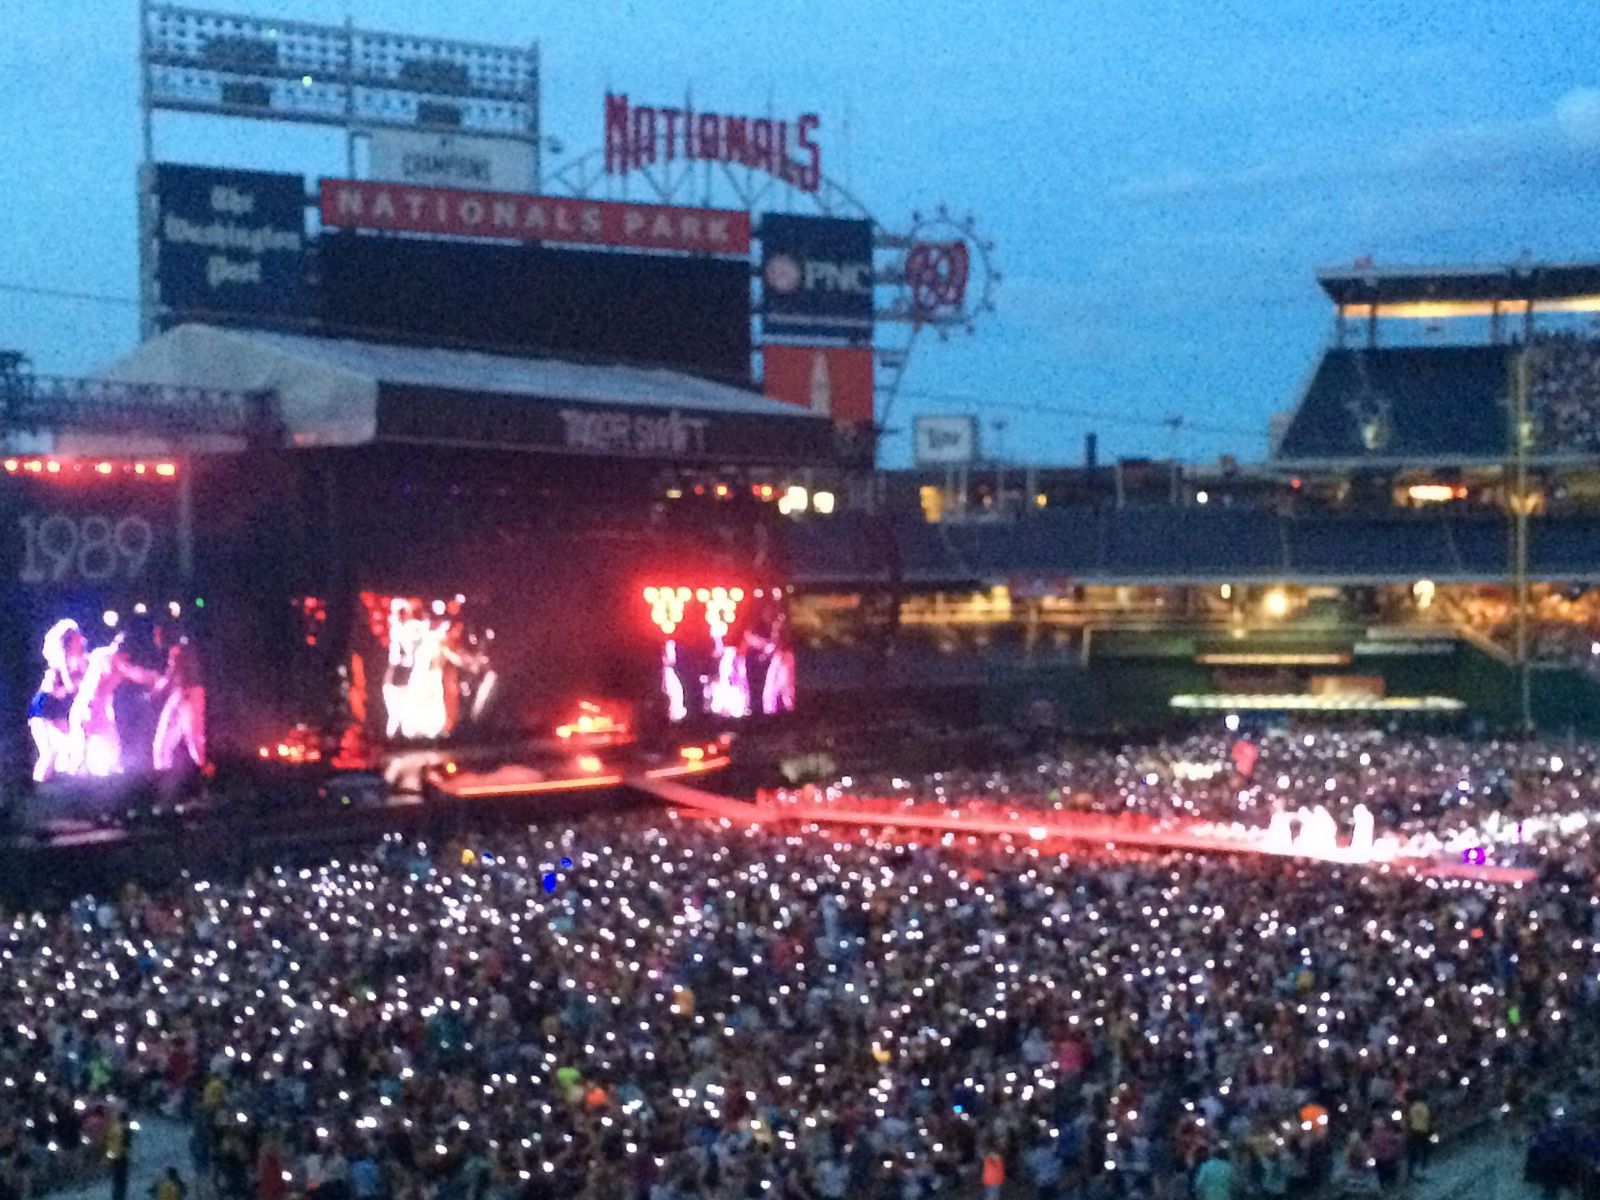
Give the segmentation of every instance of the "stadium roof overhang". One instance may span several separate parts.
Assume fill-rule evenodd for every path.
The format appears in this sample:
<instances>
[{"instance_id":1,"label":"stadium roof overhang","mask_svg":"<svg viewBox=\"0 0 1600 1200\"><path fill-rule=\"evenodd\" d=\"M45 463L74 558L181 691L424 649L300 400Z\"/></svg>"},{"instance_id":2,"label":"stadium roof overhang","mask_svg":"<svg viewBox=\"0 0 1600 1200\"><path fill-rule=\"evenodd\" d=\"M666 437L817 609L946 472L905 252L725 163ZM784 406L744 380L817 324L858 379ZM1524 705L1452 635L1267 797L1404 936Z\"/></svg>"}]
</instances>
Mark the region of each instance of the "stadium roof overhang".
<instances>
[{"instance_id":1,"label":"stadium roof overhang","mask_svg":"<svg viewBox=\"0 0 1600 1200\"><path fill-rule=\"evenodd\" d=\"M1538 311L1600 311L1600 263L1550 264L1528 263L1478 267L1349 268L1319 272L1318 281L1327 296L1350 316L1368 316L1376 304L1378 317L1410 317L1428 319L1456 316L1491 315L1499 305L1500 311L1519 312L1531 304Z\"/></svg>"},{"instance_id":2,"label":"stadium roof overhang","mask_svg":"<svg viewBox=\"0 0 1600 1200\"><path fill-rule=\"evenodd\" d=\"M114 381L274 392L288 443L298 447L335 447L387 442L532 451L697 464L766 463L808 465L840 462L859 448L840 444L827 418L740 388L668 370L193 325L181 325L155 338L100 374ZM88 435L74 435L57 446L63 452L223 450L240 448L225 442L134 445L124 436L113 447Z\"/></svg>"}]
</instances>

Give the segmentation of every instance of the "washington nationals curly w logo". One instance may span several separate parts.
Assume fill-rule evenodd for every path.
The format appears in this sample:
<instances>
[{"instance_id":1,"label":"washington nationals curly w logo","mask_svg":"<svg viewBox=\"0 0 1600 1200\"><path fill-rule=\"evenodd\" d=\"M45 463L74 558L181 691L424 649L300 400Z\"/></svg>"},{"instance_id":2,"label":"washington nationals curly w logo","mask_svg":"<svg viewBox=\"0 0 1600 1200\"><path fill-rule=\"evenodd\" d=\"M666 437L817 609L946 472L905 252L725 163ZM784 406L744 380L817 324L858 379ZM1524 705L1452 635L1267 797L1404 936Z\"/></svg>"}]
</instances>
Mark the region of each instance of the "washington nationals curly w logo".
<instances>
[{"instance_id":1,"label":"washington nationals curly w logo","mask_svg":"<svg viewBox=\"0 0 1600 1200\"><path fill-rule=\"evenodd\" d=\"M908 252L905 265L906 280L910 290L912 312L915 319L924 320L957 315L962 311L969 275L969 252L965 242L958 240L945 242L923 242L913 245Z\"/></svg>"}]
</instances>

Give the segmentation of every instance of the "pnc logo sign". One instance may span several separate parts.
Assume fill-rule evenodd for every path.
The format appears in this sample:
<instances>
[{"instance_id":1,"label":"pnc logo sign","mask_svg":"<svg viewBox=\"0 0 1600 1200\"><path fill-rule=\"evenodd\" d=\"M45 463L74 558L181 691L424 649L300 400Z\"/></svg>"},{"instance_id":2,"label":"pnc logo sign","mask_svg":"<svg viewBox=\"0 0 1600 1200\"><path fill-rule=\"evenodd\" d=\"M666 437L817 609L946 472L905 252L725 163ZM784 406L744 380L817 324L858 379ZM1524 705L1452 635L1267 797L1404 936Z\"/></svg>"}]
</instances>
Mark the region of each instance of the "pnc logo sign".
<instances>
[{"instance_id":1,"label":"pnc logo sign","mask_svg":"<svg viewBox=\"0 0 1600 1200\"><path fill-rule=\"evenodd\" d=\"M769 259L764 271L765 284L773 292L787 296L798 291L870 296L872 292L871 265L863 262L835 262L813 259L801 261L787 254L780 254Z\"/></svg>"}]
</instances>

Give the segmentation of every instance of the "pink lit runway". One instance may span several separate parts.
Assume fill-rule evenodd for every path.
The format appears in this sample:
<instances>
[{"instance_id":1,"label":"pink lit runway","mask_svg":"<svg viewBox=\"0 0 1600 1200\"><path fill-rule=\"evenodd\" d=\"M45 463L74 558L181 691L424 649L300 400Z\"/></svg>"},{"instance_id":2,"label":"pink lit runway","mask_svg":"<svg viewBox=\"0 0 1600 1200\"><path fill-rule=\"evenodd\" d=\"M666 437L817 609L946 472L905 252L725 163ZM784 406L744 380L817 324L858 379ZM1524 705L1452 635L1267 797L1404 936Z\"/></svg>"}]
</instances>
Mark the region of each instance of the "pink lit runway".
<instances>
[{"instance_id":1,"label":"pink lit runway","mask_svg":"<svg viewBox=\"0 0 1600 1200\"><path fill-rule=\"evenodd\" d=\"M814 823L908 832L916 830L961 836L1005 836L1045 845L1067 843L1268 856L1351 865L1367 865L1434 878L1455 878L1502 884L1526 884L1537 878L1534 870L1493 864L1469 865L1459 859L1361 856L1341 844L1316 853L1300 848L1273 845L1264 836L1225 832L1191 823L1161 822L1148 818L1004 809L954 811L933 805L905 806L897 802L851 797L815 802L742 801L664 780L630 779L628 785L673 806L742 824Z\"/></svg>"}]
</instances>

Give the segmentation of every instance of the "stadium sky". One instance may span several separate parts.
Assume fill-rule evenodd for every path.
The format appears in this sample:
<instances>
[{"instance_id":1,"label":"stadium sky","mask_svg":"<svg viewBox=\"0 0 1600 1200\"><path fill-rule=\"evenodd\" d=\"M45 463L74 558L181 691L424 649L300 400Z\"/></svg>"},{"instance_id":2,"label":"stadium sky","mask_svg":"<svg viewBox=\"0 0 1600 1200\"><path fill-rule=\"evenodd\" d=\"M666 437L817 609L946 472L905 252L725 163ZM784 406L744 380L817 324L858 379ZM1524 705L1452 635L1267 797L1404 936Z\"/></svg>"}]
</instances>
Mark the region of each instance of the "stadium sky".
<instances>
[{"instance_id":1,"label":"stadium sky","mask_svg":"<svg viewBox=\"0 0 1600 1200\"><path fill-rule=\"evenodd\" d=\"M997 244L999 311L970 338L918 346L885 446L889 465L904 463L912 414L977 411L988 449L1013 462L1079 462L1085 431L1099 431L1102 455L1262 458L1270 413L1291 406L1331 328L1331 314L1313 281L1314 269L1370 255L1380 264L1600 258L1600 28L1586 6L1548 2L1334 6L1310 0L1202 5L1095 0L1068 3L868 5L844 0L690 0L549 4L480 0L424 5L393 0L268 0L216 8L335 21L348 14L364 27L542 44L546 128L571 154L600 145L603 95L609 86L642 102L670 103L690 86L698 109L727 112L820 113L825 173L847 185L891 228L940 203L973 216ZM0 0L0 120L12 133L5 158L6 200L0 212L0 347L24 350L42 371L87 372L125 352L136 340L135 307L13 291L17 285L131 300L136 294L135 170L139 155L136 0ZM158 127L161 159L341 174L343 145L336 133L172 117Z\"/></svg>"}]
</instances>

